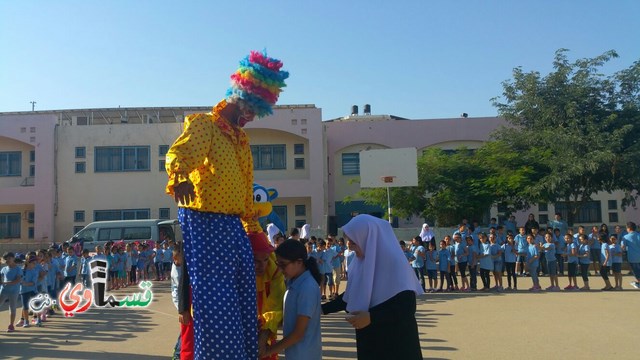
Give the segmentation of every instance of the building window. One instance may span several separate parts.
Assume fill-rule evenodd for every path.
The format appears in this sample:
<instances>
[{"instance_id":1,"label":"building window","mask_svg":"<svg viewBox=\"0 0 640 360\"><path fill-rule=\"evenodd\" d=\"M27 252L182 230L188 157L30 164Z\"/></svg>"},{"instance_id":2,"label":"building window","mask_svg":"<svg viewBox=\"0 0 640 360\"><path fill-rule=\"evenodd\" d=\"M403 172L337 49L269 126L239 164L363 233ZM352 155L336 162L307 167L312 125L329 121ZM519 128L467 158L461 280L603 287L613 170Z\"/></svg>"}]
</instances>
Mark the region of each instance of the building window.
<instances>
[{"instance_id":1,"label":"building window","mask_svg":"<svg viewBox=\"0 0 640 360\"><path fill-rule=\"evenodd\" d=\"M26 133L26 127L21 127L20 130L21 133Z\"/></svg>"},{"instance_id":2,"label":"building window","mask_svg":"<svg viewBox=\"0 0 640 360\"><path fill-rule=\"evenodd\" d=\"M538 220L539 222L539 224L547 224L549 220L548 214L539 214Z\"/></svg>"},{"instance_id":3,"label":"building window","mask_svg":"<svg viewBox=\"0 0 640 360\"><path fill-rule=\"evenodd\" d=\"M617 210L617 200L608 200L608 210Z\"/></svg>"},{"instance_id":4,"label":"building window","mask_svg":"<svg viewBox=\"0 0 640 360\"><path fill-rule=\"evenodd\" d=\"M538 210L541 212L547 212L548 210L548 204L546 203L542 203L538 204Z\"/></svg>"},{"instance_id":5,"label":"building window","mask_svg":"<svg viewBox=\"0 0 640 360\"><path fill-rule=\"evenodd\" d=\"M359 165L360 161L358 153L342 153L342 175L359 175L360 173Z\"/></svg>"},{"instance_id":6,"label":"building window","mask_svg":"<svg viewBox=\"0 0 640 360\"><path fill-rule=\"evenodd\" d=\"M609 223L617 223L619 221L618 218L618 214L617 212L615 213L609 213L608 215L609 219Z\"/></svg>"},{"instance_id":7,"label":"building window","mask_svg":"<svg viewBox=\"0 0 640 360\"><path fill-rule=\"evenodd\" d=\"M30 239L34 239L34 227L28 227L28 238Z\"/></svg>"},{"instance_id":8,"label":"building window","mask_svg":"<svg viewBox=\"0 0 640 360\"><path fill-rule=\"evenodd\" d=\"M294 169L304 169L305 167L305 163L304 158L295 158L294 161Z\"/></svg>"},{"instance_id":9,"label":"building window","mask_svg":"<svg viewBox=\"0 0 640 360\"><path fill-rule=\"evenodd\" d=\"M294 144L294 154L296 155L300 155L304 154L304 144Z\"/></svg>"},{"instance_id":10,"label":"building window","mask_svg":"<svg viewBox=\"0 0 640 360\"><path fill-rule=\"evenodd\" d=\"M78 159L82 159L86 157L86 148L84 147L76 147L75 150L75 158Z\"/></svg>"},{"instance_id":11,"label":"building window","mask_svg":"<svg viewBox=\"0 0 640 360\"><path fill-rule=\"evenodd\" d=\"M36 133L36 127L30 127L30 133Z\"/></svg>"},{"instance_id":12,"label":"building window","mask_svg":"<svg viewBox=\"0 0 640 360\"><path fill-rule=\"evenodd\" d=\"M33 211L29 211L27 215L27 222L31 224L34 223L35 219L35 213Z\"/></svg>"},{"instance_id":13,"label":"building window","mask_svg":"<svg viewBox=\"0 0 640 360\"><path fill-rule=\"evenodd\" d=\"M277 170L286 169L286 146L282 144L283 145L252 145L251 148L254 165L254 170Z\"/></svg>"},{"instance_id":14,"label":"building window","mask_svg":"<svg viewBox=\"0 0 640 360\"><path fill-rule=\"evenodd\" d=\"M166 163L167 162L163 159L158 161L158 169L161 173L162 172L166 171L165 167Z\"/></svg>"},{"instance_id":15,"label":"building window","mask_svg":"<svg viewBox=\"0 0 640 360\"><path fill-rule=\"evenodd\" d=\"M30 162L35 162L35 150L31 150L30 153Z\"/></svg>"},{"instance_id":16,"label":"building window","mask_svg":"<svg viewBox=\"0 0 640 360\"><path fill-rule=\"evenodd\" d=\"M307 119L300 119L300 124L302 125L306 125L307 123Z\"/></svg>"},{"instance_id":17,"label":"building window","mask_svg":"<svg viewBox=\"0 0 640 360\"><path fill-rule=\"evenodd\" d=\"M74 211L74 222L84 222L85 220L85 211Z\"/></svg>"},{"instance_id":18,"label":"building window","mask_svg":"<svg viewBox=\"0 0 640 360\"><path fill-rule=\"evenodd\" d=\"M150 170L149 146L122 146L118 147L95 147L95 172L118 172L141 171L146 171Z\"/></svg>"},{"instance_id":19,"label":"building window","mask_svg":"<svg viewBox=\"0 0 640 360\"><path fill-rule=\"evenodd\" d=\"M295 220L295 226L296 228L300 228L306 224L307 223L305 219L301 219L303 220Z\"/></svg>"},{"instance_id":20,"label":"building window","mask_svg":"<svg viewBox=\"0 0 640 360\"><path fill-rule=\"evenodd\" d=\"M29 167L29 175L30 177L34 177L35 175L35 165L31 164Z\"/></svg>"},{"instance_id":21,"label":"building window","mask_svg":"<svg viewBox=\"0 0 640 360\"><path fill-rule=\"evenodd\" d=\"M21 176L21 165L22 159L21 152L0 152L0 176Z\"/></svg>"},{"instance_id":22,"label":"building window","mask_svg":"<svg viewBox=\"0 0 640 360\"><path fill-rule=\"evenodd\" d=\"M287 206L283 205L281 206L273 206L273 211L280 219L286 228L288 226L287 211Z\"/></svg>"},{"instance_id":23,"label":"building window","mask_svg":"<svg viewBox=\"0 0 640 360\"><path fill-rule=\"evenodd\" d=\"M159 156L165 156L167 153L169 149L169 146L167 145L159 145Z\"/></svg>"},{"instance_id":24,"label":"building window","mask_svg":"<svg viewBox=\"0 0 640 360\"><path fill-rule=\"evenodd\" d=\"M86 171L86 163L84 162L76 162L75 165L75 172L78 173L85 173Z\"/></svg>"},{"instance_id":25,"label":"building window","mask_svg":"<svg viewBox=\"0 0 640 360\"><path fill-rule=\"evenodd\" d=\"M306 206L304 205L295 205L295 216L306 216Z\"/></svg>"},{"instance_id":26,"label":"building window","mask_svg":"<svg viewBox=\"0 0 640 360\"><path fill-rule=\"evenodd\" d=\"M150 209L126 209L124 210L98 210L94 211L94 221L122 220L150 219Z\"/></svg>"},{"instance_id":27,"label":"building window","mask_svg":"<svg viewBox=\"0 0 640 360\"><path fill-rule=\"evenodd\" d=\"M76 124L79 125L88 125L88 117L84 116L78 116L76 119Z\"/></svg>"},{"instance_id":28,"label":"building window","mask_svg":"<svg viewBox=\"0 0 640 360\"><path fill-rule=\"evenodd\" d=\"M159 219L170 219L170 208L160 208L159 211Z\"/></svg>"},{"instance_id":29,"label":"building window","mask_svg":"<svg viewBox=\"0 0 640 360\"><path fill-rule=\"evenodd\" d=\"M21 237L20 231L21 223L21 218L20 213L5 213L0 215L0 239L19 238Z\"/></svg>"},{"instance_id":30,"label":"building window","mask_svg":"<svg viewBox=\"0 0 640 360\"><path fill-rule=\"evenodd\" d=\"M574 223L602 223L601 201L588 201L579 208L577 214L574 219ZM569 218L568 214L569 210L566 202L560 202L555 204L556 212L560 213L563 219L567 219Z\"/></svg>"},{"instance_id":31,"label":"building window","mask_svg":"<svg viewBox=\"0 0 640 360\"><path fill-rule=\"evenodd\" d=\"M291 125L297 125L297 119L292 119L291 121Z\"/></svg>"}]
</instances>

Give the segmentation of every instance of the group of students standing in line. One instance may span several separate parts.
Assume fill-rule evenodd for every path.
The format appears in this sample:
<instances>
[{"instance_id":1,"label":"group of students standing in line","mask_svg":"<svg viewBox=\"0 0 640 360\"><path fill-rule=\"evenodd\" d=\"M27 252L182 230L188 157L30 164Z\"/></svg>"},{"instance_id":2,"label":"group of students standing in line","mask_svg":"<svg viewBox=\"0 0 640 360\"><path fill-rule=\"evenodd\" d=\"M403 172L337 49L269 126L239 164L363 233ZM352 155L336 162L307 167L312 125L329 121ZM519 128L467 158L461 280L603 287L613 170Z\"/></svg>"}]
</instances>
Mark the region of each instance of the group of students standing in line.
<instances>
[{"instance_id":1,"label":"group of students standing in line","mask_svg":"<svg viewBox=\"0 0 640 360\"><path fill-rule=\"evenodd\" d=\"M29 302L39 294L46 294L53 299L57 299L59 293L67 283L75 284L79 279L86 288L90 288L91 284L89 262L95 259L101 259L108 263L107 290L114 290L136 284L140 281L150 280L155 268L155 280L169 279L172 259L172 246L167 241L155 244L155 249L144 243L137 244L120 242L96 247L95 254L91 255L88 249L77 248L65 242L60 246L53 245L49 248L31 252L24 256L11 252L3 254L4 266L0 272L0 305L9 302L10 318L7 332L15 331L16 326L26 328L32 325L41 327L49 315L55 315L56 305L45 308L33 315L33 320L29 320ZM15 323L19 299L22 306L21 320Z\"/></svg>"},{"instance_id":2,"label":"group of students standing in line","mask_svg":"<svg viewBox=\"0 0 640 360\"><path fill-rule=\"evenodd\" d=\"M630 267L636 278L631 284L636 289L640 288L640 236L636 231L636 223L630 222L626 225L627 231L609 235L603 228L594 227L588 236L581 225L575 235L569 228L563 233L559 227L549 228L544 232L534 225L528 230L525 226L519 227L517 235L508 230L505 236L503 226L490 226L489 233L471 232L464 223L452 235L447 235L440 241L438 251L433 234L425 223L421 235L412 239L409 248L404 241L400 241L400 246L413 270L426 292L453 291L509 291L518 290L518 276L531 276L534 285L528 290L535 292L542 290L539 280L540 273L549 275L550 286L545 289L552 292L561 290L558 280L559 275L563 276L566 262L568 284L563 290L590 290L589 281L590 266L595 272L597 262L599 272L605 283L604 291L622 291L622 265L625 254ZM503 275L506 270L508 286L503 288ZM480 275L483 287L478 289L477 282L478 271ZM577 274L582 276L583 286L579 287L577 281ZM611 271L614 275L613 283L608 279ZM458 287L457 272L460 273L461 283ZM491 277L493 277L495 286L491 288ZM440 275L440 284L438 288L438 271ZM430 287L426 287L425 276Z\"/></svg>"}]
</instances>

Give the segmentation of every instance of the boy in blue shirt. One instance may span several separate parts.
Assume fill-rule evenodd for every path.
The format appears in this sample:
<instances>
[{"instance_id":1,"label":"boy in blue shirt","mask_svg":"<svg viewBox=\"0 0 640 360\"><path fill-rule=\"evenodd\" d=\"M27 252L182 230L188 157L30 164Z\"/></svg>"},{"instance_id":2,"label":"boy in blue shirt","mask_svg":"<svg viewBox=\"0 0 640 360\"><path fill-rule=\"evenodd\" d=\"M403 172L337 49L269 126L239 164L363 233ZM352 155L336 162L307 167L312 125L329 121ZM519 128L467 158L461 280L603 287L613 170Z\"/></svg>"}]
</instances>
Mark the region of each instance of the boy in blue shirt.
<instances>
[{"instance_id":1,"label":"boy in blue shirt","mask_svg":"<svg viewBox=\"0 0 640 360\"><path fill-rule=\"evenodd\" d=\"M550 279L551 285L545 290L554 291L559 291L560 289L558 281L557 269L556 246L552 234L549 233L545 234L545 243L543 247L545 254L545 258L547 262L547 268Z\"/></svg>"},{"instance_id":2,"label":"boy in blue shirt","mask_svg":"<svg viewBox=\"0 0 640 360\"><path fill-rule=\"evenodd\" d=\"M78 269L78 261L76 256L72 247L67 247L67 257L65 258L64 277L65 275L64 284L69 282L75 285L76 281L77 273Z\"/></svg>"},{"instance_id":3,"label":"boy in blue shirt","mask_svg":"<svg viewBox=\"0 0 640 360\"><path fill-rule=\"evenodd\" d=\"M166 280L170 279L171 275L173 258L173 248L169 246L169 242L164 242L163 245L163 265L164 279Z\"/></svg>"},{"instance_id":4,"label":"boy in blue shirt","mask_svg":"<svg viewBox=\"0 0 640 360\"><path fill-rule=\"evenodd\" d=\"M569 234L566 234L564 237L566 247L565 248L565 257L567 261L568 271L568 279L569 283L567 287L564 288L564 290L578 290L577 280L578 252L578 248L574 241L573 237Z\"/></svg>"},{"instance_id":5,"label":"boy in blue shirt","mask_svg":"<svg viewBox=\"0 0 640 360\"><path fill-rule=\"evenodd\" d=\"M399 241L400 246L403 253L407 259L409 264L414 260L413 255L413 254L406 246L406 245L405 241L401 241L403 240Z\"/></svg>"},{"instance_id":6,"label":"boy in blue shirt","mask_svg":"<svg viewBox=\"0 0 640 360\"><path fill-rule=\"evenodd\" d=\"M28 256L25 260L20 291L22 299L22 306L23 308L21 321L15 326L21 326L24 328L29 327L29 303L32 298L36 296L36 288L39 274L36 269L36 264L37 260L35 256ZM37 322L36 325L41 326L41 322Z\"/></svg>"},{"instance_id":7,"label":"boy in blue shirt","mask_svg":"<svg viewBox=\"0 0 640 360\"><path fill-rule=\"evenodd\" d=\"M640 289L640 235L636 230L636 224L633 222L627 222L627 234L623 237L622 250L627 250L627 256L629 264L635 277L635 281L632 281L631 284L635 289Z\"/></svg>"},{"instance_id":8,"label":"boy in blue shirt","mask_svg":"<svg viewBox=\"0 0 640 360\"><path fill-rule=\"evenodd\" d=\"M429 288L428 292L435 292L437 287L437 265L438 255L436 249L435 251L435 246L434 242L430 241L428 243L428 250L426 253L426 257L425 259L427 275L429 280Z\"/></svg>"},{"instance_id":9,"label":"boy in blue shirt","mask_svg":"<svg viewBox=\"0 0 640 360\"><path fill-rule=\"evenodd\" d=\"M11 252L8 252L2 255L6 266L0 270L0 277L2 281L0 284L0 305L7 301L9 302L10 314L10 322L6 332L12 332L16 329L14 327L15 317L16 319L17 304L20 292L20 285L22 277L22 272L15 262L15 254Z\"/></svg>"},{"instance_id":10,"label":"boy in blue shirt","mask_svg":"<svg viewBox=\"0 0 640 360\"><path fill-rule=\"evenodd\" d=\"M438 252L438 260L440 275L440 288L436 291L440 292L443 291L443 285L446 276L447 284L447 291L453 290L451 278L449 272L451 261L451 256L449 251L447 248L446 241L442 240L440 243L440 249Z\"/></svg>"},{"instance_id":11,"label":"boy in blue shirt","mask_svg":"<svg viewBox=\"0 0 640 360\"><path fill-rule=\"evenodd\" d=\"M420 282L424 292L426 290L424 277L425 263L426 251L422 245L421 237L416 237L412 239L412 243L411 252L412 250L414 260L410 263L413 269L416 276Z\"/></svg>"},{"instance_id":12,"label":"boy in blue shirt","mask_svg":"<svg viewBox=\"0 0 640 360\"><path fill-rule=\"evenodd\" d=\"M81 273L82 281L83 285L87 288L90 288L90 281L89 260L90 262L91 258L89 255L89 251L88 249L84 249L82 253L81 264Z\"/></svg>"},{"instance_id":13,"label":"boy in blue shirt","mask_svg":"<svg viewBox=\"0 0 640 360\"><path fill-rule=\"evenodd\" d=\"M525 262L527 254L527 250L528 246L526 235L526 231L525 227L519 227L519 234L515 235L514 239L516 246L516 251L518 256L516 260L516 273L520 273L520 276L524 276L525 268Z\"/></svg>"},{"instance_id":14,"label":"boy in blue shirt","mask_svg":"<svg viewBox=\"0 0 640 360\"><path fill-rule=\"evenodd\" d=\"M610 253L612 258L611 267L614 277L615 283L614 290L618 291L622 291L622 275L621 271L622 267L622 250L618 242L616 235L610 235Z\"/></svg>"},{"instance_id":15,"label":"boy in blue shirt","mask_svg":"<svg viewBox=\"0 0 640 360\"><path fill-rule=\"evenodd\" d=\"M527 235L527 240L529 244L527 251L527 263L530 270L531 277L533 282L533 287L528 290L536 292L542 289L539 284L537 269L539 265L539 251L534 238L532 235Z\"/></svg>"}]
</instances>

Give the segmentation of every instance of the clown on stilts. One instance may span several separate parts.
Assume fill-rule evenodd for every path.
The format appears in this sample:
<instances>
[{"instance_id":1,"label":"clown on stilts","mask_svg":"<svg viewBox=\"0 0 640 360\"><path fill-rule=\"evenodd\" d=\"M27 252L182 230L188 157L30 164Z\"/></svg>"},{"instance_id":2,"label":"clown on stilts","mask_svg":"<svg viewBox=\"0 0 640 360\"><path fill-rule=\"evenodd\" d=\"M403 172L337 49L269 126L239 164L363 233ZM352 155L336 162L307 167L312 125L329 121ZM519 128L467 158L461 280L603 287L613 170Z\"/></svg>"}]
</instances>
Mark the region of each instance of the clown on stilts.
<instances>
[{"instance_id":1,"label":"clown on stilts","mask_svg":"<svg viewBox=\"0 0 640 360\"><path fill-rule=\"evenodd\" d=\"M227 91L226 98L218 103L210 113L186 116L183 131L166 154L166 168L169 178L166 190L179 204L178 216L184 239L184 254L192 297L195 359L256 359L258 352L258 319L256 297L256 278L253 253L249 240L269 242L258 222L253 203L253 163L248 137L242 128L248 121L271 114L288 74L281 70L282 62L267 56L265 52L252 52L240 62L240 67L231 77L232 86Z\"/></svg>"}]
</instances>

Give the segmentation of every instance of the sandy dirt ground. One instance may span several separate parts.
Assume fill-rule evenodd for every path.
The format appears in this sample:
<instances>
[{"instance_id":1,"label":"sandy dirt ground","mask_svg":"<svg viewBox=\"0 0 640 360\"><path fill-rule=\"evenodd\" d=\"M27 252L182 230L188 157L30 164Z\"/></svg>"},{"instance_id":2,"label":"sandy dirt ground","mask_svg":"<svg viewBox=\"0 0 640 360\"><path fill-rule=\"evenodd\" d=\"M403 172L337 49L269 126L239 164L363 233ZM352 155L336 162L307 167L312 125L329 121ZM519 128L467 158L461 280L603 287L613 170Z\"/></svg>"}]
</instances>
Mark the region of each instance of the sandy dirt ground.
<instances>
[{"instance_id":1,"label":"sandy dirt ground","mask_svg":"<svg viewBox=\"0 0 640 360\"><path fill-rule=\"evenodd\" d=\"M418 299L417 317L424 359L610 359L640 359L638 348L640 321L640 290L633 289L629 284L632 278L625 275L622 292L605 292L598 290L604 286L601 277L590 277L592 292L546 292L532 293L526 291L495 293L439 293L422 295ZM5 332L9 319L8 305L0 306L0 359L169 359L179 331L176 311L171 301L169 286L167 281L153 283L153 303L147 309L91 309L70 319L59 315L53 316L42 327L18 328L12 333ZM323 359L356 359L354 330L344 321L344 314L332 314L322 318ZM526 289L531 286L530 278L519 278L519 288ZM127 288L113 293L122 296L138 290L138 288ZM549 285L549 278L541 277L542 288ZM566 286L566 279L560 278L560 286Z\"/></svg>"}]
</instances>

